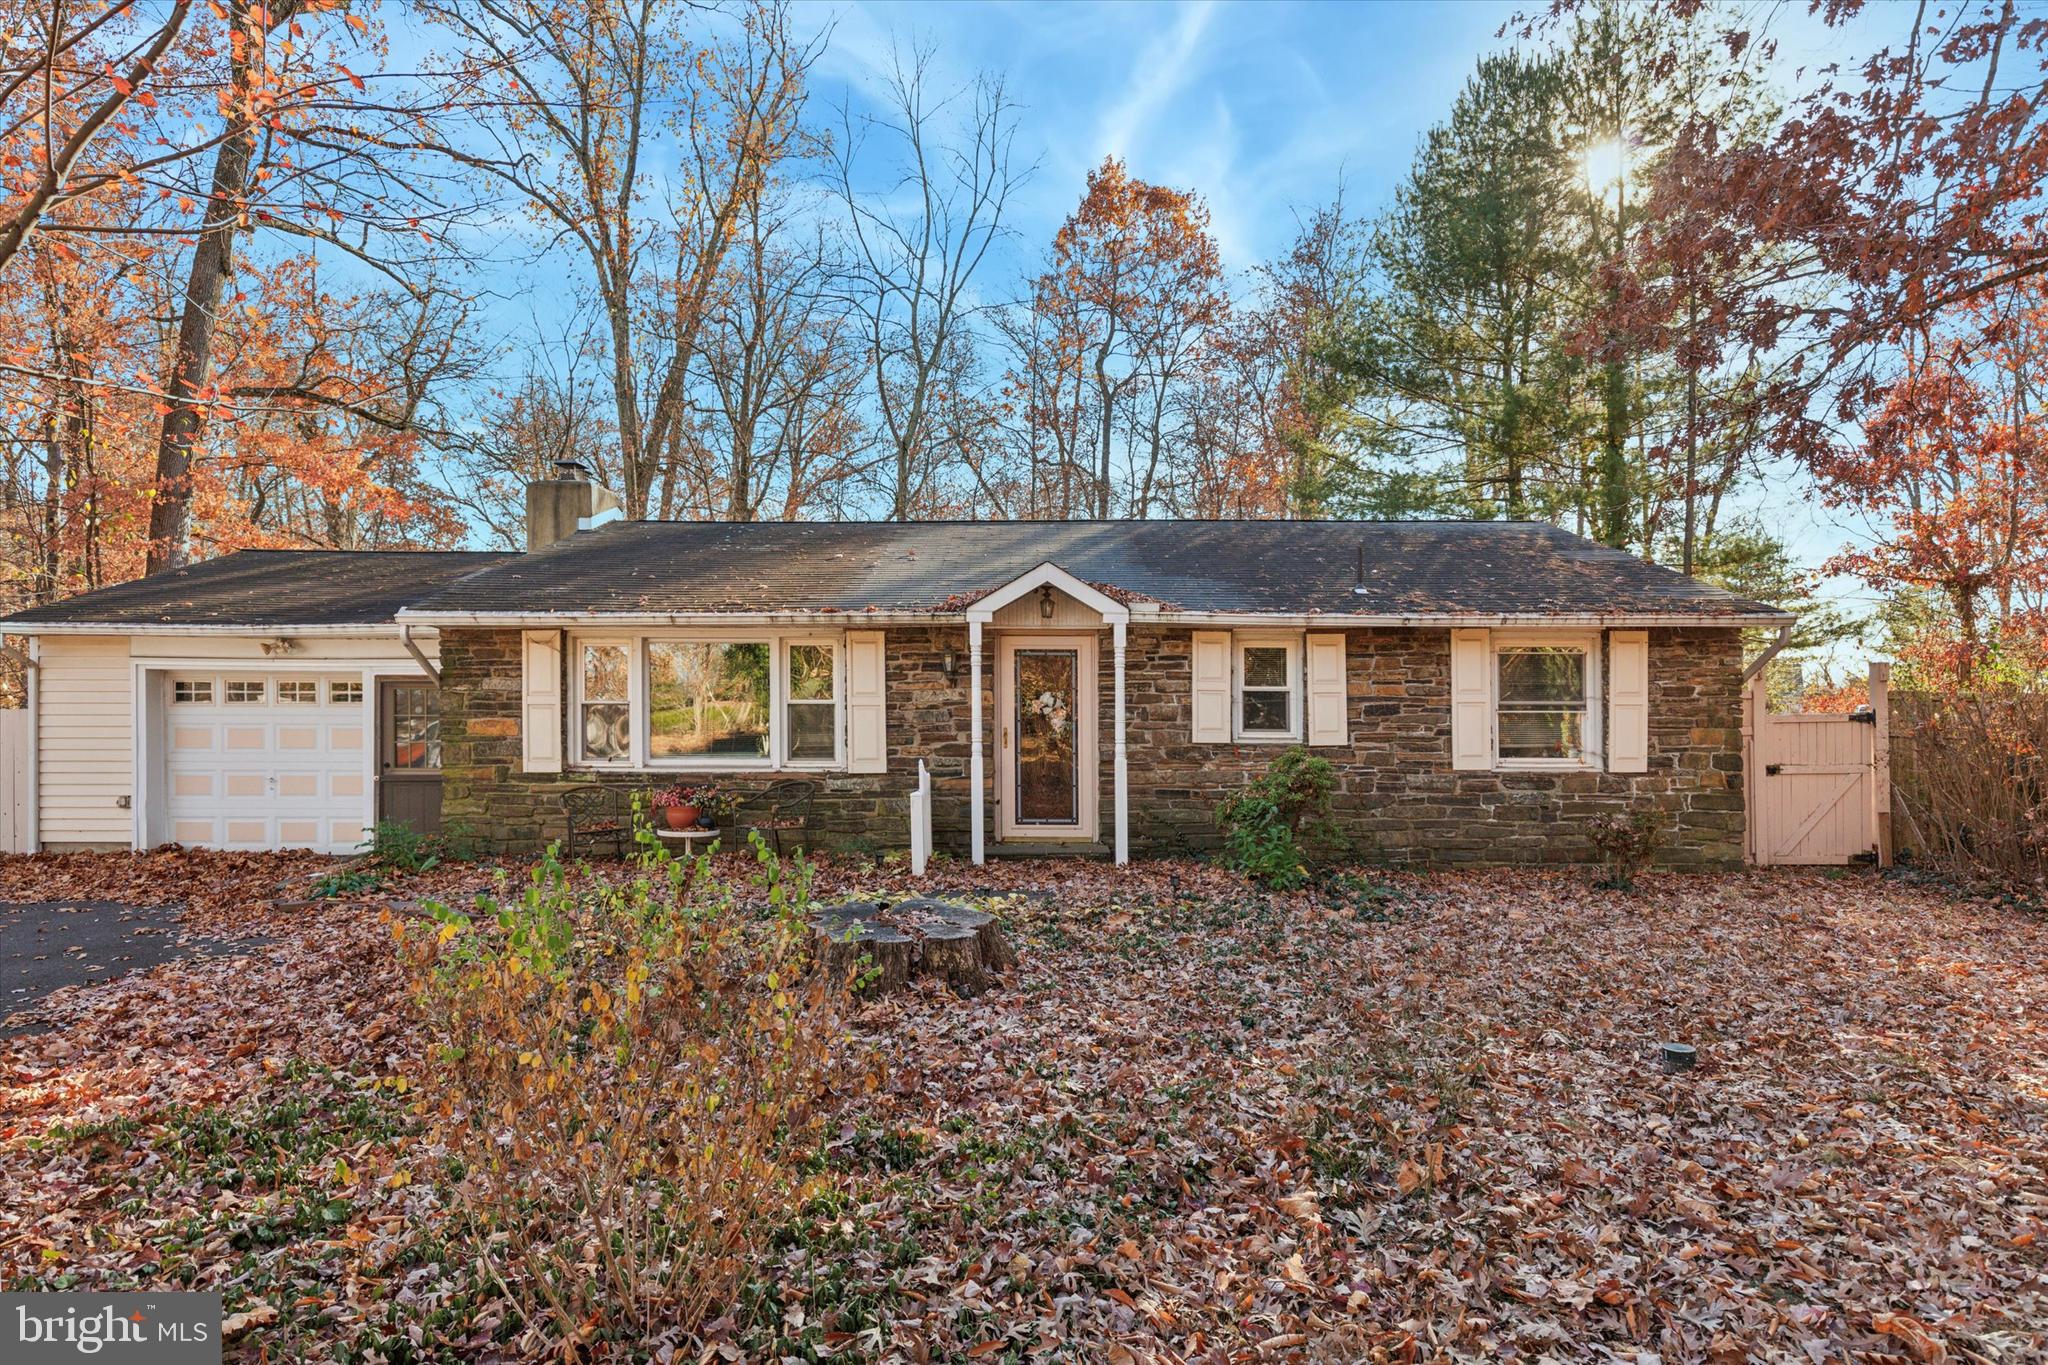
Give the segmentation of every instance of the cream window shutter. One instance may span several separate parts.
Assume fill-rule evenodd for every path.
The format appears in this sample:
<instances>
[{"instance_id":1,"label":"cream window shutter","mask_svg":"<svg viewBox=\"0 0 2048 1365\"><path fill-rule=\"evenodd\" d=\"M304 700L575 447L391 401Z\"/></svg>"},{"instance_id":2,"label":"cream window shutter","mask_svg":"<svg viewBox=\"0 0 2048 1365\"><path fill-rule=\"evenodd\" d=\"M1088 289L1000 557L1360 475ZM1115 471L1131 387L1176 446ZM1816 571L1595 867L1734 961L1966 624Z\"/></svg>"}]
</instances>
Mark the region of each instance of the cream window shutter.
<instances>
[{"instance_id":1,"label":"cream window shutter","mask_svg":"<svg viewBox=\"0 0 2048 1365\"><path fill-rule=\"evenodd\" d=\"M562 639L560 631L526 631L522 637L522 699L521 714L522 770L531 773L555 773L563 769L563 696Z\"/></svg>"},{"instance_id":2,"label":"cream window shutter","mask_svg":"<svg viewBox=\"0 0 2048 1365\"><path fill-rule=\"evenodd\" d=\"M1228 631L1194 631L1192 647L1192 743L1228 743L1231 739L1231 704L1232 682L1231 635Z\"/></svg>"},{"instance_id":3,"label":"cream window shutter","mask_svg":"<svg viewBox=\"0 0 2048 1365\"><path fill-rule=\"evenodd\" d=\"M1460 770L1486 770L1493 764L1493 691L1491 674L1492 656L1488 629L1455 629L1451 631L1451 672L1452 768Z\"/></svg>"},{"instance_id":4,"label":"cream window shutter","mask_svg":"<svg viewBox=\"0 0 2048 1365\"><path fill-rule=\"evenodd\" d=\"M878 773L887 771L886 688L886 666L885 631L848 631L847 636L847 689L846 708L848 772Z\"/></svg>"},{"instance_id":5,"label":"cream window shutter","mask_svg":"<svg viewBox=\"0 0 2048 1365\"><path fill-rule=\"evenodd\" d=\"M1312 633L1307 636L1307 743L1312 746L1340 746L1349 744L1347 716L1348 690L1346 671L1346 636L1341 633Z\"/></svg>"},{"instance_id":6,"label":"cream window shutter","mask_svg":"<svg viewBox=\"0 0 2048 1365\"><path fill-rule=\"evenodd\" d=\"M1648 631L1613 631L1608 636L1609 724L1608 769L1615 772L1644 772L1648 770L1648 721L1649 699Z\"/></svg>"}]
</instances>

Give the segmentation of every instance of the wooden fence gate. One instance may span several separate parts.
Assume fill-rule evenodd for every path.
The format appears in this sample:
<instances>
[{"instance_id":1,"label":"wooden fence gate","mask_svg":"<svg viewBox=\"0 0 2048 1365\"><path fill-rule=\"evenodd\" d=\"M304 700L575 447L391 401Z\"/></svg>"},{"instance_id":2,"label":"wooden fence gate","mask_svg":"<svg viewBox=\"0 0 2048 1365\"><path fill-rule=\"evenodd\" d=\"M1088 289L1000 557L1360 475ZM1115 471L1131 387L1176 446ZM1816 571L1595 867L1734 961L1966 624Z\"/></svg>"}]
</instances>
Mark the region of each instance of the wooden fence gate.
<instances>
[{"instance_id":1,"label":"wooden fence gate","mask_svg":"<svg viewBox=\"0 0 2048 1365\"><path fill-rule=\"evenodd\" d=\"M0 853L28 852L32 848L33 828L31 765L32 761L31 714L25 708L0 709Z\"/></svg>"},{"instance_id":2,"label":"wooden fence gate","mask_svg":"<svg viewBox=\"0 0 2048 1365\"><path fill-rule=\"evenodd\" d=\"M1770 712L1761 673L1747 687L1744 724L1748 854L1754 865L1836 865L1874 858L1881 866L1891 864L1888 664L1870 665L1870 709L1857 713L1778 714Z\"/></svg>"}]
</instances>

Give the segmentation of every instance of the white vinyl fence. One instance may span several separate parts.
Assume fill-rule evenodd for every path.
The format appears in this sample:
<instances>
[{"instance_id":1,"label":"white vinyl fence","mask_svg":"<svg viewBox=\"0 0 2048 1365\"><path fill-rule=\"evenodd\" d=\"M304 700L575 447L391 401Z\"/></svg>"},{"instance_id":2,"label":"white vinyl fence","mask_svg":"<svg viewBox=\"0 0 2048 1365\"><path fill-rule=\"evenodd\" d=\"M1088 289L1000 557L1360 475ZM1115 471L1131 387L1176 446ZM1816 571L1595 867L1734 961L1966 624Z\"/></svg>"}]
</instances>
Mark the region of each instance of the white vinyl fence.
<instances>
[{"instance_id":1,"label":"white vinyl fence","mask_svg":"<svg viewBox=\"0 0 2048 1365\"><path fill-rule=\"evenodd\" d=\"M910 846L912 876L923 876L932 849L931 814L931 782L925 762L920 759L918 767L918 783L910 798Z\"/></svg>"}]
</instances>

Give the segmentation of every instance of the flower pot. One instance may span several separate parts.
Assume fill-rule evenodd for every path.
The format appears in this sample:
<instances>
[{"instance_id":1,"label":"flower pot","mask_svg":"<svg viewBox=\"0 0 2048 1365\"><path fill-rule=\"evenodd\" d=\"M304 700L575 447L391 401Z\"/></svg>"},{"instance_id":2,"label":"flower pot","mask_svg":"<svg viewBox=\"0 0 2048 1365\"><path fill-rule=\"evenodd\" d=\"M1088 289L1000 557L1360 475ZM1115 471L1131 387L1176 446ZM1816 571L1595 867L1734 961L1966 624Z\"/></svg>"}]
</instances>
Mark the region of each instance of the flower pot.
<instances>
[{"instance_id":1,"label":"flower pot","mask_svg":"<svg viewBox=\"0 0 2048 1365\"><path fill-rule=\"evenodd\" d=\"M701 814L701 808L695 805L665 806L663 812L666 825L669 829L678 830L693 828L697 823Z\"/></svg>"}]
</instances>

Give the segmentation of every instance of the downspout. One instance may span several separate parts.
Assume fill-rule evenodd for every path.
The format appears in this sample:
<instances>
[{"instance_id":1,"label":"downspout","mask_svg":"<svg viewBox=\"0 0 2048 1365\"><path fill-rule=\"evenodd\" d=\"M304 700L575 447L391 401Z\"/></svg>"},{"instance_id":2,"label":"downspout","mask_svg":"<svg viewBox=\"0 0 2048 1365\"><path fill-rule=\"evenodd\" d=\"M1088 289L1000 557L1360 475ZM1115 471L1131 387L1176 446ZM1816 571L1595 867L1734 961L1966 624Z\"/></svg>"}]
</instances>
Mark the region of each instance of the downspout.
<instances>
[{"instance_id":1,"label":"downspout","mask_svg":"<svg viewBox=\"0 0 2048 1365\"><path fill-rule=\"evenodd\" d=\"M39 637L31 637L27 653L0 640L0 656L18 664L24 672L24 707L28 714L27 762L28 774L24 843L28 852L40 852L40 720L39 715L40 683Z\"/></svg>"},{"instance_id":2,"label":"downspout","mask_svg":"<svg viewBox=\"0 0 2048 1365\"><path fill-rule=\"evenodd\" d=\"M398 628L400 643L437 687L441 685L442 679L439 669L424 653L413 638L411 624L400 622Z\"/></svg>"},{"instance_id":3,"label":"downspout","mask_svg":"<svg viewBox=\"0 0 2048 1365\"><path fill-rule=\"evenodd\" d=\"M1776 639L1753 661L1745 668L1741 676L1741 683L1745 686L1780 652L1789 645L1794 623L1789 622L1780 626Z\"/></svg>"}]
</instances>

